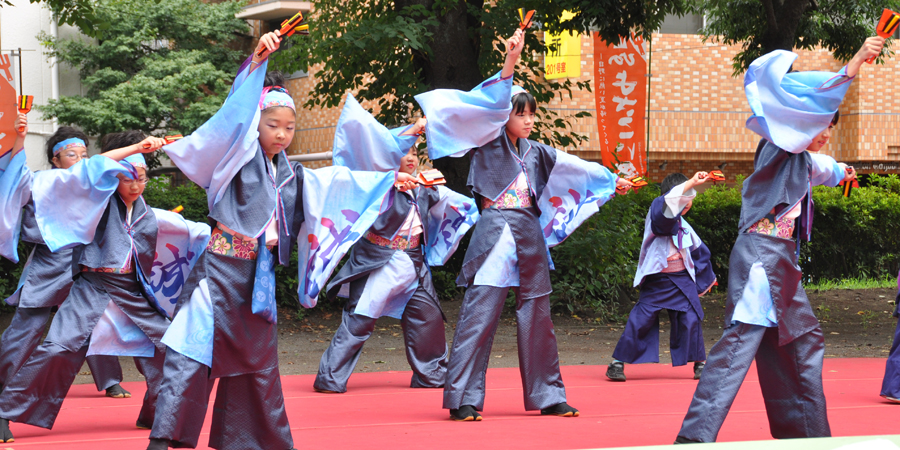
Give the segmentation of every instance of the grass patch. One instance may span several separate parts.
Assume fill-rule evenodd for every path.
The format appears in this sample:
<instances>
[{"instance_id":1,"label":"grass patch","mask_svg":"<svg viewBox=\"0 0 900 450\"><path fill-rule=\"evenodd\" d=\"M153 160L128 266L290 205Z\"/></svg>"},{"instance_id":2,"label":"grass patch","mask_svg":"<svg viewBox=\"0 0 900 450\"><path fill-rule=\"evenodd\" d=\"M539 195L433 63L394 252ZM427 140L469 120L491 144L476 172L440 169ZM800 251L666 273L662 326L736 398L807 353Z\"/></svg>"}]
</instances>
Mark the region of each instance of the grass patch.
<instances>
[{"instance_id":1,"label":"grass patch","mask_svg":"<svg viewBox=\"0 0 900 450\"><path fill-rule=\"evenodd\" d=\"M833 280L824 280L817 282L803 285L808 290L836 290L890 288L897 288L897 279L892 276L886 276L881 278L852 278Z\"/></svg>"}]
</instances>

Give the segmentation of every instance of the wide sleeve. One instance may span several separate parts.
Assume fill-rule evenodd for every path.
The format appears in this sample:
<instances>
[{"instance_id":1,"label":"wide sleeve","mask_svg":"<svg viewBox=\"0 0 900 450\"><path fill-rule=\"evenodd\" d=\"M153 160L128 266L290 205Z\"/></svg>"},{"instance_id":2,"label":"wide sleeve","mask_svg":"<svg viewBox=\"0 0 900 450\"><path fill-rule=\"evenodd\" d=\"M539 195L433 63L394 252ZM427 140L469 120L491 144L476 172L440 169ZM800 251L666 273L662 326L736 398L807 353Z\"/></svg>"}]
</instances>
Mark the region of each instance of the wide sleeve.
<instances>
[{"instance_id":1,"label":"wide sleeve","mask_svg":"<svg viewBox=\"0 0 900 450\"><path fill-rule=\"evenodd\" d=\"M709 249L702 241L699 246L691 250L691 258L694 264L695 280L697 287L698 295L703 295L709 291L717 282L717 278L713 270L711 259L711 253Z\"/></svg>"},{"instance_id":2,"label":"wide sleeve","mask_svg":"<svg viewBox=\"0 0 900 450\"><path fill-rule=\"evenodd\" d=\"M442 186L437 186L439 200L429 207L427 222L428 226L427 233L428 239L425 244L426 262L429 266L440 266L446 263L456 250L460 241L465 234L477 221L479 217L479 212L474 200L468 197Z\"/></svg>"},{"instance_id":3,"label":"wide sleeve","mask_svg":"<svg viewBox=\"0 0 900 450\"><path fill-rule=\"evenodd\" d=\"M222 197L226 188L238 171L252 159L259 148L258 137L258 126L260 117L259 102L263 87L268 60L257 69L244 77L244 71L248 71L249 67L240 72L229 96L218 112L191 135L167 145L163 149L176 166L190 179L207 191L209 209L213 210L215 205Z\"/></svg>"},{"instance_id":4,"label":"wide sleeve","mask_svg":"<svg viewBox=\"0 0 900 450\"><path fill-rule=\"evenodd\" d=\"M817 153L810 153L811 159L811 182L813 186L823 185L833 187L839 185L843 180L845 176L845 172L842 168L832 157Z\"/></svg>"},{"instance_id":5,"label":"wide sleeve","mask_svg":"<svg viewBox=\"0 0 900 450\"><path fill-rule=\"evenodd\" d=\"M333 166L314 170L303 168L302 201L304 221L298 234L298 294L301 305L308 308L316 306L318 296L337 264L355 242L372 226L381 211L395 180L394 172L369 172L351 171L345 167Z\"/></svg>"},{"instance_id":6,"label":"wide sleeve","mask_svg":"<svg viewBox=\"0 0 900 450\"><path fill-rule=\"evenodd\" d=\"M470 91L464 91L449 89L438 89L419 94L414 97L427 117L426 134L429 158L433 160L447 156L460 157L470 150L484 145L500 136L511 112L512 77L502 78L499 72Z\"/></svg>"},{"instance_id":7,"label":"wide sleeve","mask_svg":"<svg viewBox=\"0 0 900 450\"><path fill-rule=\"evenodd\" d=\"M617 176L600 164L583 160L565 152L548 149L556 152L555 163L550 173L537 205L541 213L540 221L547 247L552 247L562 242L578 228L585 220L598 211L601 206L615 195L615 191Z\"/></svg>"},{"instance_id":8,"label":"wide sleeve","mask_svg":"<svg viewBox=\"0 0 900 450\"><path fill-rule=\"evenodd\" d=\"M684 189L685 185L683 183L674 187L664 196L657 197L651 204L650 213L651 230L655 236L669 236L676 235L682 227L681 220L681 214L684 209L696 196L696 190L690 189L686 193Z\"/></svg>"},{"instance_id":9,"label":"wide sleeve","mask_svg":"<svg viewBox=\"0 0 900 450\"><path fill-rule=\"evenodd\" d=\"M805 150L817 135L829 126L843 99L853 79L847 75L845 66L837 73L811 71L787 73L798 56L790 51L776 50L761 57L752 62L746 73L744 83L746 96L753 114L746 122L747 128L788 152L799 153Z\"/></svg>"},{"instance_id":10,"label":"wide sleeve","mask_svg":"<svg viewBox=\"0 0 900 450\"><path fill-rule=\"evenodd\" d=\"M416 143L418 136L407 136L402 134L409 126L390 130L379 122L366 110L359 103L352 94L348 94L336 128L333 147L333 165L346 167L352 170L369 171L397 171L401 163L403 156L407 154L409 148Z\"/></svg>"},{"instance_id":11,"label":"wide sleeve","mask_svg":"<svg viewBox=\"0 0 900 450\"><path fill-rule=\"evenodd\" d=\"M118 188L119 182L117 175L122 174L133 179L130 166L103 156L96 156L80 161L69 169L45 170L35 174L32 194L35 205L35 218L41 234L46 244L53 252L80 244L92 243L98 223L107 207L108 201Z\"/></svg>"},{"instance_id":12,"label":"wide sleeve","mask_svg":"<svg viewBox=\"0 0 900 450\"><path fill-rule=\"evenodd\" d=\"M26 153L22 151L13 156L10 151L0 158L0 255L14 262L18 263L18 244L22 221L22 210L31 198L33 175L26 165Z\"/></svg>"},{"instance_id":13,"label":"wide sleeve","mask_svg":"<svg viewBox=\"0 0 900 450\"><path fill-rule=\"evenodd\" d=\"M209 225L186 220L179 214L170 211L152 208L158 223L156 254L148 282L153 293L154 306L171 319L174 314L174 310L185 282L199 257L207 246L211 231Z\"/></svg>"}]
</instances>

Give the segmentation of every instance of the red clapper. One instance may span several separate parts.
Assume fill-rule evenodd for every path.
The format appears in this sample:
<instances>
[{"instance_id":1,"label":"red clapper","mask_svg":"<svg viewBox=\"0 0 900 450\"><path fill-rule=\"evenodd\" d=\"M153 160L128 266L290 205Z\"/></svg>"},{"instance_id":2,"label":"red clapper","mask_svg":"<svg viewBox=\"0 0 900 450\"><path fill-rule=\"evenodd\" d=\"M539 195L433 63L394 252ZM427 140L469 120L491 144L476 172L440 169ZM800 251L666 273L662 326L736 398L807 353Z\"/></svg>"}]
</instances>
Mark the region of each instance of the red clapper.
<instances>
[{"instance_id":1,"label":"red clapper","mask_svg":"<svg viewBox=\"0 0 900 450\"><path fill-rule=\"evenodd\" d=\"M881 17L876 27L876 31L877 35L885 39L892 36L900 23L900 14L897 13L889 9L884 9ZM875 57L869 57L866 62L870 64L874 62Z\"/></svg>"},{"instance_id":2,"label":"red clapper","mask_svg":"<svg viewBox=\"0 0 900 450\"><path fill-rule=\"evenodd\" d=\"M720 170L713 170L708 173L708 178L715 183L718 182L725 181L725 177L722 171Z\"/></svg>"},{"instance_id":3,"label":"red clapper","mask_svg":"<svg viewBox=\"0 0 900 450\"><path fill-rule=\"evenodd\" d=\"M19 95L17 103L18 112L23 114L27 114L32 109L33 99L34 97L31 95ZM20 132L24 131L24 127L19 127L18 131Z\"/></svg>"},{"instance_id":4,"label":"red clapper","mask_svg":"<svg viewBox=\"0 0 900 450\"><path fill-rule=\"evenodd\" d=\"M283 38L292 36L295 32L304 35L309 35L309 25L305 23L302 11L298 11L293 17L282 22L280 32L280 36ZM265 47L256 53L256 57L261 57L266 50Z\"/></svg>"},{"instance_id":5,"label":"red clapper","mask_svg":"<svg viewBox=\"0 0 900 450\"><path fill-rule=\"evenodd\" d=\"M639 189L648 185L648 182L644 178L639 176L636 176L628 179L632 184L630 187L636 191ZM628 187L620 187L616 186L616 192L620 194L620 195L624 195L627 191Z\"/></svg>"},{"instance_id":6,"label":"red clapper","mask_svg":"<svg viewBox=\"0 0 900 450\"><path fill-rule=\"evenodd\" d=\"M176 135L172 135L163 137L165 138L166 144L170 144L178 140L183 139L183 137L180 133ZM150 148L150 143L146 143L142 145L144 149Z\"/></svg>"},{"instance_id":7,"label":"red clapper","mask_svg":"<svg viewBox=\"0 0 900 450\"><path fill-rule=\"evenodd\" d=\"M527 29L532 23L533 15L534 17L535 10L530 10L525 13L524 8L518 8L518 14L520 18L520 27L523 31ZM515 46L510 47L514 48Z\"/></svg>"}]
</instances>

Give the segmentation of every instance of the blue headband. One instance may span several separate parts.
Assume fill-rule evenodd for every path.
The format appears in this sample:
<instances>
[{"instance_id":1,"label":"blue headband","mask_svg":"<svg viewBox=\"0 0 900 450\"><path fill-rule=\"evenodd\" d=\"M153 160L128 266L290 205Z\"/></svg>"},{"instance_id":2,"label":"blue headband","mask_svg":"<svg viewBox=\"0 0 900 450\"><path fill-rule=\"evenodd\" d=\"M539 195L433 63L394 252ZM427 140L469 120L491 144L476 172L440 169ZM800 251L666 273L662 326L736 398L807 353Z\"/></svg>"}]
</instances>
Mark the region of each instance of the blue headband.
<instances>
[{"instance_id":1,"label":"blue headband","mask_svg":"<svg viewBox=\"0 0 900 450\"><path fill-rule=\"evenodd\" d=\"M515 97L517 95L521 93L525 93L526 91L525 89L518 85L513 85L511 89L511 97Z\"/></svg>"},{"instance_id":2,"label":"blue headband","mask_svg":"<svg viewBox=\"0 0 900 450\"><path fill-rule=\"evenodd\" d=\"M279 86L272 86L264 88L262 97L260 101L260 110L263 111L268 108L278 106L287 107L296 112L296 109L292 98L289 94L287 90Z\"/></svg>"},{"instance_id":3,"label":"blue headband","mask_svg":"<svg viewBox=\"0 0 900 450\"><path fill-rule=\"evenodd\" d=\"M56 155L60 152L66 149L76 147L87 148L85 141L81 139L76 137L72 137L59 142L52 149L54 155Z\"/></svg>"}]
</instances>

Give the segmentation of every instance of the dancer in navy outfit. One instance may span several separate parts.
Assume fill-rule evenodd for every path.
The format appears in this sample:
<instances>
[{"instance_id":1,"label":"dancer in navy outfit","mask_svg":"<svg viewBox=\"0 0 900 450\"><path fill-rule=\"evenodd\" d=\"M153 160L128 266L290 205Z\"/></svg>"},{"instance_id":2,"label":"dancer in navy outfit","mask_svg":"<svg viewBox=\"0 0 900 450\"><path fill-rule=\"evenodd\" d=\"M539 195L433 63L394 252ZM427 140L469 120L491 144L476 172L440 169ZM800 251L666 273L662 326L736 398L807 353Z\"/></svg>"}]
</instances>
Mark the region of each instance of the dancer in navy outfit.
<instances>
[{"instance_id":1,"label":"dancer in navy outfit","mask_svg":"<svg viewBox=\"0 0 900 450\"><path fill-rule=\"evenodd\" d=\"M682 366L692 361L694 379L700 378L706 356L702 330L703 310L699 300L715 283L716 279L711 267L709 250L683 216L690 210L696 194L695 187L709 180L707 172L698 172L690 179L681 173L669 174L660 185L662 194L653 201L646 218L644 236L634 286L640 286L640 297L630 314L624 331L613 353L614 361L608 365L606 376L615 381L625 381L624 364L659 363L659 311L667 309L671 323L670 344L673 366Z\"/></svg>"}]
</instances>

